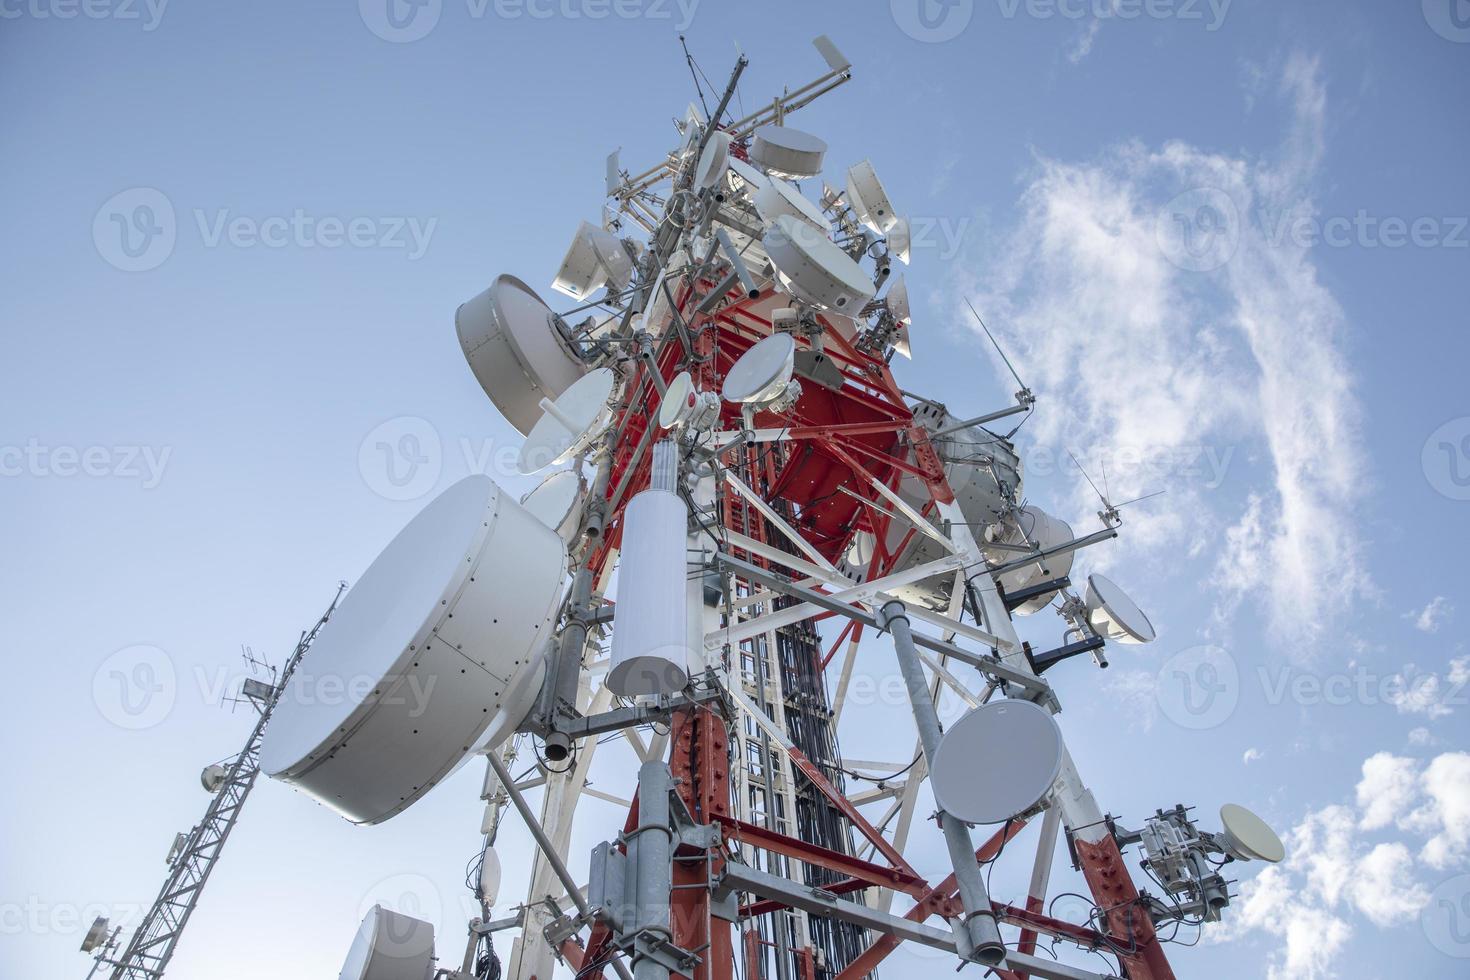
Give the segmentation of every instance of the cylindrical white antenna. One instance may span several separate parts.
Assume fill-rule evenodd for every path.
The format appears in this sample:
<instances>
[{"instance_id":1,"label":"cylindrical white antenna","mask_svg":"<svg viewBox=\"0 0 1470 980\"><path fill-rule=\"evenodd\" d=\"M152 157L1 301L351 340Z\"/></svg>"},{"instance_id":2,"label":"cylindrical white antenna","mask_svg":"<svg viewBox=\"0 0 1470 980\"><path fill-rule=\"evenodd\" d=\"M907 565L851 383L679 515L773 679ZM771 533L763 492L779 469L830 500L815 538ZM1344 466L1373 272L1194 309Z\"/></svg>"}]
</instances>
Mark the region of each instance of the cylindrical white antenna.
<instances>
[{"instance_id":1,"label":"cylindrical white antenna","mask_svg":"<svg viewBox=\"0 0 1470 980\"><path fill-rule=\"evenodd\" d=\"M619 560L616 613L607 686L619 696L674 694L688 683L687 586L687 507L675 490L678 477L678 447L671 439L654 446L650 488L632 498L623 517L622 548Z\"/></svg>"}]
</instances>

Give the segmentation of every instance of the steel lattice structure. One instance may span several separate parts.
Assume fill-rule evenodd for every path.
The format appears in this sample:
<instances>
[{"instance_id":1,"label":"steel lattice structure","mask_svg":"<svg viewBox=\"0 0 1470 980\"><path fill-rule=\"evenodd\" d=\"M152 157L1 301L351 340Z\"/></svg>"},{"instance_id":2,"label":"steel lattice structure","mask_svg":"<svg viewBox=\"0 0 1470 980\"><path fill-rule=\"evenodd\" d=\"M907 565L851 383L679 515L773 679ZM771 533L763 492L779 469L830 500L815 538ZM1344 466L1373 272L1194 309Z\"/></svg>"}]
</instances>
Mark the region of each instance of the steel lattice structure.
<instances>
[{"instance_id":1,"label":"steel lattice structure","mask_svg":"<svg viewBox=\"0 0 1470 980\"><path fill-rule=\"evenodd\" d=\"M102 960L112 967L111 980L155 980L163 975L200 900L202 893L259 775L258 758L262 739L273 709L286 684L340 599L344 585L315 625L305 633L283 665L276 682L264 698L249 699L259 714L242 750L226 764L226 775L212 796L201 820L185 835L182 843L176 846L170 870L159 893L117 960Z\"/></svg>"}]
</instances>

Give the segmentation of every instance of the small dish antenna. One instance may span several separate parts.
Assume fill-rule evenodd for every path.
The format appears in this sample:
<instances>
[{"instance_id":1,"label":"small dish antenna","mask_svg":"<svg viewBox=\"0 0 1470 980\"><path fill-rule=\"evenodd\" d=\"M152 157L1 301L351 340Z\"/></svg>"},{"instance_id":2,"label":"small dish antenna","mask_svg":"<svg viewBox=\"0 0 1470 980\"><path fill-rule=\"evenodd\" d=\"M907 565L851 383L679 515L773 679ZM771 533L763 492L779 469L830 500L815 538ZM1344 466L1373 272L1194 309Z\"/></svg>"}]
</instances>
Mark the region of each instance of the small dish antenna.
<instances>
[{"instance_id":1,"label":"small dish antenna","mask_svg":"<svg viewBox=\"0 0 1470 980\"><path fill-rule=\"evenodd\" d=\"M905 265L910 264L911 240L911 230L909 220L902 217L897 219L886 233L886 240L889 254Z\"/></svg>"},{"instance_id":2,"label":"small dish antenna","mask_svg":"<svg viewBox=\"0 0 1470 980\"><path fill-rule=\"evenodd\" d=\"M472 475L452 485L409 521L347 593L311 647L311 669L293 672L264 733L259 759L266 774L291 784L356 823L379 824L409 807L472 755L495 747L511 736L538 699L545 672L544 649L559 610L568 560L564 542L485 475ZM339 697L324 697L315 689L323 676L353 679Z\"/></svg>"},{"instance_id":3,"label":"small dish antenna","mask_svg":"<svg viewBox=\"0 0 1470 980\"><path fill-rule=\"evenodd\" d=\"M857 311L873 298L875 288L860 266L827 237L825 233L790 215L780 215L763 235L762 243L775 268L781 285L792 295L816 307L840 312Z\"/></svg>"},{"instance_id":4,"label":"small dish antenna","mask_svg":"<svg viewBox=\"0 0 1470 980\"><path fill-rule=\"evenodd\" d=\"M557 532L564 542L570 543L576 535L579 526L584 498L581 477L575 470L559 470L548 475L540 484L521 499L521 506L548 527Z\"/></svg>"},{"instance_id":5,"label":"small dish antenna","mask_svg":"<svg viewBox=\"0 0 1470 980\"><path fill-rule=\"evenodd\" d=\"M1147 616L1121 588L1099 572L1089 576L1085 599L1088 621L1095 631L1107 640L1130 644L1141 644L1153 641L1157 636Z\"/></svg>"},{"instance_id":6,"label":"small dish antenna","mask_svg":"<svg viewBox=\"0 0 1470 980\"><path fill-rule=\"evenodd\" d=\"M228 774L228 769L223 765L216 763L205 767L201 773L201 785L208 794L215 794L223 784Z\"/></svg>"},{"instance_id":7,"label":"small dish antenna","mask_svg":"<svg viewBox=\"0 0 1470 980\"><path fill-rule=\"evenodd\" d=\"M1061 732L1049 712L1031 702L1009 699L987 703L970 711L944 733L932 763L931 781L936 802L947 813L970 824L998 824L1033 810L1046 796L1060 772L1063 753Z\"/></svg>"},{"instance_id":8,"label":"small dish antenna","mask_svg":"<svg viewBox=\"0 0 1470 980\"><path fill-rule=\"evenodd\" d=\"M423 980L433 974L434 942L434 928L432 924L388 909L375 904L366 914L354 939L339 975L339 980Z\"/></svg>"},{"instance_id":9,"label":"small dish antenna","mask_svg":"<svg viewBox=\"0 0 1470 980\"><path fill-rule=\"evenodd\" d=\"M763 221L769 225L782 215L791 215L820 230L824 236L830 232L830 226L827 217L818 205L808 199L790 182L777 178L770 178L753 193L753 202Z\"/></svg>"},{"instance_id":10,"label":"small dish antenna","mask_svg":"<svg viewBox=\"0 0 1470 980\"><path fill-rule=\"evenodd\" d=\"M480 385L503 416L522 434L528 434L542 413L539 404L542 397L555 398L586 372L587 366L570 347L555 324L556 315L528 285L514 276L500 275L489 288L459 307L455 315L455 326L465 358Z\"/></svg>"},{"instance_id":11,"label":"small dish antenna","mask_svg":"<svg viewBox=\"0 0 1470 980\"><path fill-rule=\"evenodd\" d=\"M795 341L789 333L776 333L757 342L737 360L725 377L722 394L725 401L743 404L761 404L780 398L783 391L791 381L794 369Z\"/></svg>"},{"instance_id":12,"label":"small dish antenna","mask_svg":"<svg viewBox=\"0 0 1470 980\"><path fill-rule=\"evenodd\" d=\"M608 405L617 377L610 368L598 368L581 378L555 399L542 399L541 406L545 413L528 434L518 456L517 467L522 474L533 474L549 466L562 464L584 450L611 425L612 415Z\"/></svg>"},{"instance_id":13,"label":"small dish antenna","mask_svg":"<svg viewBox=\"0 0 1470 980\"><path fill-rule=\"evenodd\" d=\"M848 169L846 193L847 201L860 221L879 234L888 232L898 220L887 194L870 161L864 160Z\"/></svg>"},{"instance_id":14,"label":"small dish antenna","mask_svg":"<svg viewBox=\"0 0 1470 980\"><path fill-rule=\"evenodd\" d=\"M706 189L714 186L727 168L730 140L729 134L723 131L716 130L711 135L701 155L696 167L694 177L694 186L698 189Z\"/></svg>"},{"instance_id":15,"label":"small dish antenna","mask_svg":"<svg viewBox=\"0 0 1470 980\"><path fill-rule=\"evenodd\" d=\"M575 299L582 300L605 285L619 292L628 285L633 273L633 262L617 236L584 220L577 231L552 284L554 289Z\"/></svg>"},{"instance_id":16,"label":"small dish antenna","mask_svg":"<svg viewBox=\"0 0 1470 980\"><path fill-rule=\"evenodd\" d=\"M1285 856L1285 847L1277 834L1264 820L1245 807L1235 804L1227 804L1221 807L1220 815L1223 831L1218 840L1229 854L1241 860L1258 860L1273 864L1282 861Z\"/></svg>"},{"instance_id":17,"label":"small dish antenna","mask_svg":"<svg viewBox=\"0 0 1470 980\"><path fill-rule=\"evenodd\" d=\"M756 129L749 157L756 165L775 175L798 179L811 177L821 173L827 143L814 135L788 127L769 125Z\"/></svg>"},{"instance_id":18,"label":"small dish antenna","mask_svg":"<svg viewBox=\"0 0 1470 980\"><path fill-rule=\"evenodd\" d=\"M501 862L495 847L492 845L487 847L483 853L479 879L480 896L485 905L492 907L497 903L503 875Z\"/></svg>"},{"instance_id":19,"label":"small dish antenna","mask_svg":"<svg viewBox=\"0 0 1470 980\"><path fill-rule=\"evenodd\" d=\"M658 416L659 425L666 430L686 426L696 431L703 431L712 428L718 417L720 400L713 392L700 392L688 371L680 371L668 385L659 407Z\"/></svg>"},{"instance_id":20,"label":"small dish antenna","mask_svg":"<svg viewBox=\"0 0 1470 980\"><path fill-rule=\"evenodd\" d=\"M81 944L80 951L84 953L91 952L103 943L108 933L110 923L108 918L100 916L95 918L88 930Z\"/></svg>"}]
</instances>

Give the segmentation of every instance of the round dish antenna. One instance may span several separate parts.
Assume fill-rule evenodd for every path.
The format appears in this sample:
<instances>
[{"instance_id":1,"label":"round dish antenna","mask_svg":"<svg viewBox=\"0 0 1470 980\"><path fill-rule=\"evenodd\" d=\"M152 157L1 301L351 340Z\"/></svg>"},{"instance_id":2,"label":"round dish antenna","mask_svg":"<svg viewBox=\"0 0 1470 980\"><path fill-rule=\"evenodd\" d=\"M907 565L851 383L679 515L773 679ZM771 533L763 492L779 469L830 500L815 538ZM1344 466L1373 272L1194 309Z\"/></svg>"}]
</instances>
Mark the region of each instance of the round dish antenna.
<instances>
[{"instance_id":1,"label":"round dish antenna","mask_svg":"<svg viewBox=\"0 0 1470 980\"><path fill-rule=\"evenodd\" d=\"M1285 856L1285 847L1277 834L1265 821L1245 807L1234 804L1227 804L1221 807L1220 815L1223 830L1219 840L1229 854L1241 860L1258 860L1273 864L1282 861Z\"/></svg>"},{"instance_id":2,"label":"round dish antenna","mask_svg":"<svg viewBox=\"0 0 1470 980\"><path fill-rule=\"evenodd\" d=\"M909 220L905 218L898 218L887 232L886 237L887 247L890 254L903 264L907 265L910 261L911 241L911 232Z\"/></svg>"},{"instance_id":3,"label":"round dish antenna","mask_svg":"<svg viewBox=\"0 0 1470 980\"><path fill-rule=\"evenodd\" d=\"M820 230L825 237L831 231L828 219L819 206L805 197L795 185L779 178L771 178L754 191L753 202L762 219L769 225L782 215L791 215Z\"/></svg>"},{"instance_id":4,"label":"round dish antenna","mask_svg":"<svg viewBox=\"0 0 1470 980\"><path fill-rule=\"evenodd\" d=\"M521 499L521 505L539 521L559 534L564 542L570 543L576 535L579 526L584 498L581 478L575 470L561 470L550 474L536 487Z\"/></svg>"},{"instance_id":5,"label":"round dish antenna","mask_svg":"<svg viewBox=\"0 0 1470 980\"><path fill-rule=\"evenodd\" d=\"M1005 543L1023 546L1027 543L1042 551L1058 547L1073 540L1072 530L1068 524L1037 507L1027 506L1011 521L1010 533L1004 537ZM1012 570L1001 575L998 580L1007 592L1014 593L1033 585L1062 578L1070 574L1076 552L1068 551ZM1057 594L1056 589L1033 597L1015 608L1015 613L1029 615L1046 607ZM1000 552L1001 561L1007 561L1016 558L1015 552Z\"/></svg>"},{"instance_id":6,"label":"round dish antenna","mask_svg":"<svg viewBox=\"0 0 1470 980\"><path fill-rule=\"evenodd\" d=\"M514 276L502 275L486 290L459 307L455 316L456 332L472 372L497 409L523 435L529 432L541 415L540 399L557 397L587 371L587 365L569 348L555 324L555 314L528 285Z\"/></svg>"},{"instance_id":7,"label":"round dish antenna","mask_svg":"<svg viewBox=\"0 0 1470 980\"><path fill-rule=\"evenodd\" d=\"M1146 615L1121 588L1099 572L1089 576L1085 599L1089 624L1106 640L1132 644L1149 643L1157 637L1155 631Z\"/></svg>"},{"instance_id":8,"label":"round dish antenna","mask_svg":"<svg viewBox=\"0 0 1470 980\"><path fill-rule=\"evenodd\" d=\"M757 342L739 358L726 375L722 392L724 400L736 403L762 403L778 398L792 377L794 369L795 341L790 334L776 333Z\"/></svg>"},{"instance_id":9,"label":"round dish antenna","mask_svg":"<svg viewBox=\"0 0 1470 980\"><path fill-rule=\"evenodd\" d=\"M601 228L583 220L577 231L552 284L553 288L575 299L582 300L605 285L614 290L620 290L626 287L633 273L633 261L616 236Z\"/></svg>"},{"instance_id":10,"label":"round dish antenna","mask_svg":"<svg viewBox=\"0 0 1470 980\"><path fill-rule=\"evenodd\" d=\"M831 309L839 312L859 310L872 298L876 290L861 268L823 232L790 215L780 215L763 235L763 245L777 272L781 285L792 295L820 309Z\"/></svg>"},{"instance_id":11,"label":"round dish antenna","mask_svg":"<svg viewBox=\"0 0 1470 980\"><path fill-rule=\"evenodd\" d=\"M431 975L434 950L434 928L432 924L385 908L375 904L365 915L339 975L339 980L423 980Z\"/></svg>"},{"instance_id":12,"label":"round dish antenna","mask_svg":"<svg viewBox=\"0 0 1470 980\"><path fill-rule=\"evenodd\" d=\"M680 371L668 385L659 407L658 416L659 426L665 429L672 429L686 425L698 431L711 428L717 419L719 410L719 398L712 392L700 392L688 371Z\"/></svg>"},{"instance_id":13,"label":"round dish antenna","mask_svg":"<svg viewBox=\"0 0 1470 980\"><path fill-rule=\"evenodd\" d=\"M567 562L565 543L486 476L474 475L457 482L428 504L389 544L346 595L311 647L311 669L294 672L265 732L259 762L266 774L292 784L355 823L380 823L412 805L472 753L494 747L512 734L535 702L544 676L543 650L559 608ZM325 677L352 678L345 691L324 698L314 687Z\"/></svg>"},{"instance_id":14,"label":"round dish antenna","mask_svg":"<svg viewBox=\"0 0 1470 980\"><path fill-rule=\"evenodd\" d=\"M848 169L846 193L847 200L860 221L879 234L888 232L898 220L887 194L870 161L864 160Z\"/></svg>"},{"instance_id":15,"label":"round dish antenna","mask_svg":"<svg viewBox=\"0 0 1470 980\"><path fill-rule=\"evenodd\" d=\"M81 944L80 951L84 953L91 952L104 942L107 936L110 925L109 918L100 916L95 918L88 930Z\"/></svg>"},{"instance_id":16,"label":"round dish antenna","mask_svg":"<svg viewBox=\"0 0 1470 980\"><path fill-rule=\"evenodd\" d=\"M481 895L485 904L492 907L496 904L502 881L502 865L494 846L490 846L485 849L480 871L479 882Z\"/></svg>"},{"instance_id":17,"label":"round dish antenna","mask_svg":"<svg viewBox=\"0 0 1470 980\"><path fill-rule=\"evenodd\" d=\"M768 125L756 130L749 155L751 161L768 172L781 176L800 179L815 176L821 172L827 145L823 140L811 134L787 127Z\"/></svg>"},{"instance_id":18,"label":"round dish antenna","mask_svg":"<svg viewBox=\"0 0 1470 980\"><path fill-rule=\"evenodd\" d=\"M225 766L218 764L211 764L203 769L201 773L201 785L207 793L214 794L223 784L228 774L228 770Z\"/></svg>"},{"instance_id":19,"label":"round dish antenna","mask_svg":"<svg viewBox=\"0 0 1470 980\"><path fill-rule=\"evenodd\" d=\"M965 822L975 824L998 824L1030 811L1044 799L1059 774L1064 749L1060 730L1049 712L1031 702L1007 699L984 704L969 712L945 732L933 760L931 778L935 800L945 812Z\"/></svg>"},{"instance_id":20,"label":"round dish antenna","mask_svg":"<svg viewBox=\"0 0 1470 980\"><path fill-rule=\"evenodd\" d=\"M727 132L716 130L711 135L696 166L694 177L694 186L698 189L706 189L714 186L727 168L730 138Z\"/></svg>"},{"instance_id":21,"label":"round dish antenna","mask_svg":"<svg viewBox=\"0 0 1470 980\"><path fill-rule=\"evenodd\" d=\"M617 378L610 368L599 368L582 377L554 400L543 399L541 405L545 413L532 429L521 448L517 464L519 472L530 475L552 465L564 463L587 448L610 425L612 417L608 404Z\"/></svg>"}]
</instances>

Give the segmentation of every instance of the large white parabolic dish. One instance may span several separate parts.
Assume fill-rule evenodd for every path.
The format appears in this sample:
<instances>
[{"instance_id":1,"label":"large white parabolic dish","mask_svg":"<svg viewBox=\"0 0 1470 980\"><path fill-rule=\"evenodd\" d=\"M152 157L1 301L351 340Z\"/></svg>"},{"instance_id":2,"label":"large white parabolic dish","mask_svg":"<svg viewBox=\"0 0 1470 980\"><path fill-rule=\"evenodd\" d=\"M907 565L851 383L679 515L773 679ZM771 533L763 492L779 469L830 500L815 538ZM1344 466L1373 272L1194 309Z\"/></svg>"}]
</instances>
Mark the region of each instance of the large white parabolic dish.
<instances>
[{"instance_id":1,"label":"large white parabolic dish","mask_svg":"<svg viewBox=\"0 0 1470 980\"><path fill-rule=\"evenodd\" d=\"M825 238L830 232L831 226L826 216L818 205L807 198L793 184L779 178L769 178L763 186L756 188L752 201L763 221L768 224L774 222L779 215L787 214L800 219L820 231Z\"/></svg>"},{"instance_id":2,"label":"large white parabolic dish","mask_svg":"<svg viewBox=\"0 0 1470 980\"><path fill-rule=\"evenodd\" d=\"M375 904L366 914L355 937L339 975L339 980L427 980L431 973L434 950L434 928L432 924L385 908Z\"/></svg>"},{"instance_id":3,"label":"large white parabolic dish","mask_svg":"<svg viewBox=\"0 0 1470 980\"><path fill-rule=\"evenodd\" d=\"M1006 698L985 704L970 711L944 733L931 767L931 783L936 802L947 813L970 824L998 824L1033 809L1050 790L1059 773L1064 749L1060 730L1048 711L1030 702Z\"/></svg>"},{"instance_id":4,"label":"large white parabolic dish","mask_svg":"<svg viewBox=\"0 0 1470 980\"><path fill-rule=\"evenodd\" d=\"M567 568L564 542L485 475L474 475L459 481L433 500L395 537L343 598L287 685L264 733L259 762L268 775L289 783L357 823L378 823L403 811L448 774L469 754L509 738L533 705L544 677L543 648L552 631Z\"/></svg>"},{"instance_id":5,"label":"large white parabolic dish","mask_svg":"<svg viewBox=\"0 0 1470 980\"><path fill-rule=\"evenodd\" d=\"M1156 633L1147 616L1121 588L1100 573L1089 575L1085 601L1090 625L1107 640L1131 644L1149 643L1155 639Z\"/></svg>"},{"instance_id":6,"label":"large white parabolic dish","mask_svg":"<svg viewBox=\"0 0 1470 980\"><path fill-rule=\"evenodd\" d=\"M523 435L529 433L541 415L540 398L555 398L587 371L587 365L564 343L552 321L554 313L528 285L513 276L500 275L489 288L459 307L455 316L456 332L472 372L501 414Z\"/></svg>"},{"instance_id":7,"label":"large white parabolic dish","mask_svg":"<svg viewBox=\"0 0 1470 980\"><path fill-rule=\"evenodd\" d=\"M780 214L763 235L763 245L777 272L780 283L786 291L820 309L829 309L853 315L874 297L876 289L861 267L836 245L824 232L797 218Z\"/></svg>"},{"instance_id":8,"label":"large white parabolic dish","mask_svg":"<svg viewBox=\"0 0 1470 980\"><path fill-rule=\"evenodd\" d=\"M581 478L575 470L559 470L548 475L540 484L521 499L521 505L542 523L556 531L567 544L575 537L579 528L584 497Z\"/></svg>"}]
</instances>

